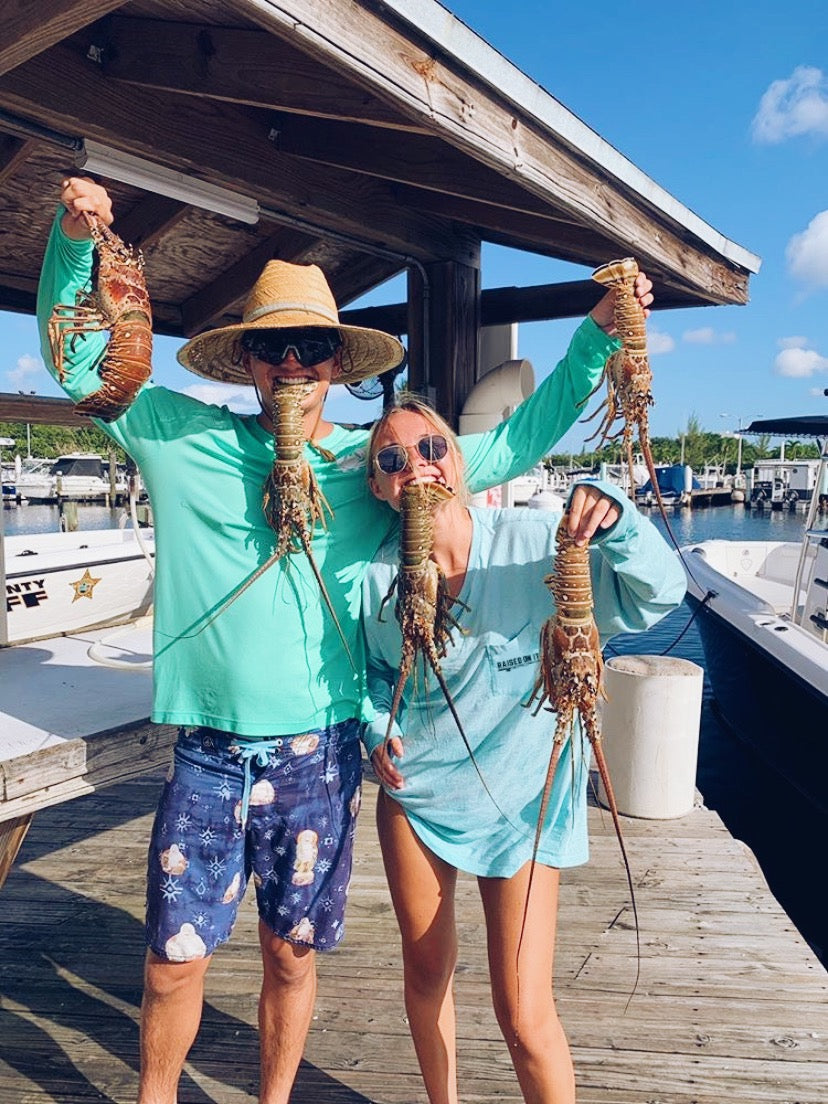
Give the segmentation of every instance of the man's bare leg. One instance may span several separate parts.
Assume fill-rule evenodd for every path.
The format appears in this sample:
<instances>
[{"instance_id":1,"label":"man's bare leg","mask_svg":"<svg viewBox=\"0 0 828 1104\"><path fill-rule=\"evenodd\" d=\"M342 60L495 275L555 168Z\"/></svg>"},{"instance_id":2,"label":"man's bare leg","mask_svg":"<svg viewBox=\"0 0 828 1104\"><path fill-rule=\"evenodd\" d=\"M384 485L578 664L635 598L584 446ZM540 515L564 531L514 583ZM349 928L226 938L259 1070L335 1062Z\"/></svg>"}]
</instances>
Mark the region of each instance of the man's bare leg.
<instances>
[{"instance_id":1,"label":"man's bare leg","mask_svg":"<svg viewBox=\"0 0 828 1104\"><path fill-rule=\"evenodd\" d=\"M287 1104L303 1051L312 1016L317 989L315 952L312 948L288 943L275 935L260 920L259 933L264 970L259 1012L261 1078L260 1089L260 1104Z\"/></svg>"},{"instance_id":2,"label":"man's bare leg","mask_svg":"<svg viewBox=\"0 0 828 1104\"><path fill-rule=\"evenodd\" d=\"M176 1104L178 1084L186 1057L195 1039L202 1015L204 979L210 961L209 957L185 963L168 962L148 950L144 970L144 991L141 1009L141 1069L138 1104Z\"/></svg>"}]
</instances>

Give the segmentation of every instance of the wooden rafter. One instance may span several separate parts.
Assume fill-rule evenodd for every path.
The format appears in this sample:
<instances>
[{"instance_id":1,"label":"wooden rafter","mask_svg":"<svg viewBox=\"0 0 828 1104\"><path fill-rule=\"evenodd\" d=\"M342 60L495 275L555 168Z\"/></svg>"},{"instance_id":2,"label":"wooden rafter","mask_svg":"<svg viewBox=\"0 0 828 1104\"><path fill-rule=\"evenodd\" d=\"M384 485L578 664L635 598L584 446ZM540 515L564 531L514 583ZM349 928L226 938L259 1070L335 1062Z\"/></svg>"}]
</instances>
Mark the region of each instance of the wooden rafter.
<instances>
[{"instance_id":1,"label":"wooden rafter","mask_svg":"<svg viewBox=\"0 0 828 1104\"><path fill-rule=\"evenodd\" d=\"M27 60L36 56L83 27L122 6L126 0L4 0L0 13L0 75L12 70Z\"/></svg>"},{"instance_id":2,"label":"wooden rafter","mask_svg":"<svg viewBox=\"0 0 828 1104\"><path fill-rule=\"evenodd\" d=\"M0 185L12 178L20 167L24 164L36 147L37 143L31 140L27 140L8 135L0 135Z\"/></svg>"},{"instance_id":3,"label":"wooden rafter","mask_svg":"<svg viewBox=\"0 0 828 1104\"><path fill-rule=\"evenodd\" d=\"M176 97L107 80L94 64L85 61L64 46L50 50L48 67L29 63L0 79L0 106L32 116L45 125L118 145L140 155L245 191L263 203L316 225L320 232L329 229L396 251L429 259L436 256L467 262L474 254L477 244L451 223L400 208L386 183L366 177L356 185L352 175L324 166L312 166L280 153L269 143L266 120L228 104L194 102L190 97ZM72 97L65 96L65 88L73 88Z\"/></svg>"},{"instance_id":4,"label":"wooden rafter","mask_svg":"<svg viewBox=\"0 0 828 1104\"><path fill-rule=\"evenodd\" d=\"M550 198L579 223L611 239L641 242L640 257L647 269L678 272L689 285L699 289L722 288L724 301L746 302L748 279L693 245L686 231L664 225L657 236L651 233L651 210L646 210L620 187L596 188L593 168L488 87L470 77L426 42L418 43L414 34L377 14L366 1L354 0L333 4L303 0L285 0L265 10L247 0L235 0L237 9L342 74L360 86L371 88L375 94L473 158L543 199Z\"/></svg>"},{"instance_id":5,"label":"wooden rafter","mask_svg":"<svg viewBox=\"0 0 828 1104\"><path fill-rule=\"evenodd\" d=\"M118 214L114 228L124 241L136 247L145 249L159 241L174 228L187 215L188 207L179 201L163 196L147 194L142 200L123 215Z\"/></svg>"},{"instance_id":6,"label":"wooden rafter","mask_svg":"<svg viewBox=\"0 0 828 1104\"><path fill-rule=\"evenodd\" d=\"M281 231L263 240L250 252L182 304L181 311L183 333L189 337L201 331L226 315L246 296L268 260L279 257L299 264L306 259L306 251L313 246L315 240L307 235L287 230Z\"/></svg>"},{"instance_id":7,"label":"wooden rafter","mask_svg":"<svg viewBox=\"0 0 828 1104\"><path fill-rule=\"evenodd\" d=\"M409 131L420 129L367 91L356 87L310 61L306 54L265 31L200 26L148 19L115 17L89 33L101 50L104 70L108 77L143 87L262 108L279 112L298 112L304 116L326 118Z\"/></svg>"}]
</instances>

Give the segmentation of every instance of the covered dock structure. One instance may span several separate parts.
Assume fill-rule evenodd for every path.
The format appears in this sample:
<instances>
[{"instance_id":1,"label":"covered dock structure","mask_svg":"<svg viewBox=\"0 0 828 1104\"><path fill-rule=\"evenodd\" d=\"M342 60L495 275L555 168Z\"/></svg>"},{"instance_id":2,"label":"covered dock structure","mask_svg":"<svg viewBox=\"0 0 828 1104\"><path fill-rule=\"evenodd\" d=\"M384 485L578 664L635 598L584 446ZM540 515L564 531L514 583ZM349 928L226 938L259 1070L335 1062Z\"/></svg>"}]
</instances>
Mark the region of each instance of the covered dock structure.
<instances>
[{"instance_id":1,"label":"covered dock structure","mask_svg":"<svg viewBox=\"0 0 828 1104\"><path fill-rule=\"evenodd\" d=\"M33 312L40 264L59 180L66 172L96 172L114 195L118 234L143 249L157 332L184 338L238 319L246 292L267 259L319 263L344 307L397 273L407 273L405 302L347 314L345 318L407 336L409 385L428 393L452 422L480 375L480 328L487 325L582 315L601 294L588 270L617 256L634 255L653 278L659 308L744 303L759 259L701 220L435 0L224 0L35 0L4 5L0 18L0 179L4 190L0 264L0 309ZM481 246L486 241L585 266L583 278L535 287L481 289Z\"/></svg>"}]
</instances>

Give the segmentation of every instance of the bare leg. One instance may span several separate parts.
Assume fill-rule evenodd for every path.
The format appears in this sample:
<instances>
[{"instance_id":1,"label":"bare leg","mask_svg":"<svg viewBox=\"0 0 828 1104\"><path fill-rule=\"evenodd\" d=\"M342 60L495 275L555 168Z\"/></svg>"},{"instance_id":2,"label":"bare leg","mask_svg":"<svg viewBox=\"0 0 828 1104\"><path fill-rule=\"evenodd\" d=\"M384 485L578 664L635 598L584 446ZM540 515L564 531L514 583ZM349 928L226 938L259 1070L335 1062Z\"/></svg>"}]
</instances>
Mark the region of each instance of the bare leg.
<instances>
[{"instance_id":1,"label":"bare leg","mask_svg":"<svg viewBox=\"0 0 828 1104\"><path fill-rule=\"evenodd\" d=\"M420 842L399 805L381 790L377 807L377 821L385 868L402 938L405 1003L412 1035L430 1104L457 1104L455 1016L452 986L457 954L457 944L454 919L454 897L456 870L435 856Z\"/></svg>"},{"instance_id":2,"label":"bare leg","mask_svg":"<svg viewBox=\"0 0 828 1104\"><path fill-rule=\"evenodd\" d=\"M141 1067L138 1104L176 1104L178 1083L185 1060L197 1033L202 1013L204 978L210 961L209 957L185 963L169 962L148 951L146 956L140 1032Z\"/></svg>"},{"instance_id":3,"label":"bare leg","mask_svg":"<svg viewBox=\"0 0 828 1104\"><path fill-rule=\"evenodd\" d=\"M289 943L276 936L260 920L259 935L264 969L259 1009L260 1049L261 1065L260 1104L287 1104L303 1051L312 1016L317 988L315 952L312 948Z\"/></svg>"},{"instance_id":4,"label":"bare leg","mask_svg":"<svg viewBox=\"0 0 828 1104\"><path fill-rule=\"evenodd\" d=\"M575 1104L575 1079L569 1046L556 1010L552 986L559 871L545 866L536 865L522 942L520 938L531 866L528 862L516 875L509 879L478 878L486 918L489 960L494 1006L498 1021L507 1043L526 1104Z\"/></svg>"}]
</instances>

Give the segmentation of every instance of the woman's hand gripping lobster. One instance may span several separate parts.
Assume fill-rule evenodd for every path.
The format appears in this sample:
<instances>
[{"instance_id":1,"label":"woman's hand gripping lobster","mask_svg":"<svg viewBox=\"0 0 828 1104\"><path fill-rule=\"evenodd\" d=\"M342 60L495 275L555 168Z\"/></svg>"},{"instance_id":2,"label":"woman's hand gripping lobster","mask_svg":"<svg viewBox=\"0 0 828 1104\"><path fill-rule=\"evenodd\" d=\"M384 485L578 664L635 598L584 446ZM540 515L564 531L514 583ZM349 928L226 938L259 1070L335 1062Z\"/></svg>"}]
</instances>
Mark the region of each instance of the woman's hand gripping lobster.
<instances>
[{"instance_id":1,"label":"woman's hand gripping lobster","mask_svg":"<svg viewBox=\"0 0 828 1104\"><path fill-rule=\"evenodd\" d=\"M116 419L128 409L140 388L151 376L152 338L152 313L144 276L142 256L108 228L112 220L111 203L105 189L86 178L68 178L62 185L61 200L66 210L62 223L64 232L75 239L92 238L96 249L96 270L93 276L94 292L78 292L76 304L56 304L48 323L48 336L52 357L60 382L64 380L67 343L72 351L78 339L91 332L109 331L109 339L100 356L91 367L100 377L101 387L74 405L77 412L109 421Z\"/></svg>"}]
</instances>

